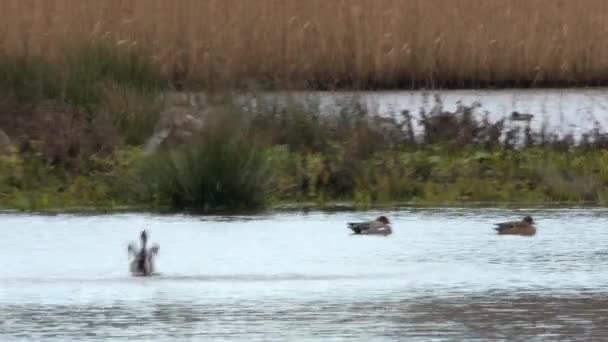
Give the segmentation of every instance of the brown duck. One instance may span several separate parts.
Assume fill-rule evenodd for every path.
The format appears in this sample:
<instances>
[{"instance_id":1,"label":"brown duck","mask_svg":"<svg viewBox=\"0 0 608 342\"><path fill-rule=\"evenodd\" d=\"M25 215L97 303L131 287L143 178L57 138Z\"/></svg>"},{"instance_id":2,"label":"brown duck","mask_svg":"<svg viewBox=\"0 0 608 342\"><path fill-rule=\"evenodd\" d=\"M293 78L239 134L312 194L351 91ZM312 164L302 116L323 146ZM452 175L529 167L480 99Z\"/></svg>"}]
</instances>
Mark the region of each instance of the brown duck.
<instances>
[{"instance_id":1,"label":"brown duck","mask_svg":"<svg viewBox=\"0 0 608 342\"><path fill-rule=\"evenodd\" d=\"M348 227L356 234L377 235L388 235L392 233L392 229L389 220L385 216L381 216L372 221L364 222L348 223Z\"/></svg>"},{"instance_id":2,"label":"brown duck","mask_svg":"<svg viewBox=\"0 0 608 342\"><path fill-rule=\"evenodd\" d=\"M521 221L513 221L509 222L497 223L495 228L499 234L521 235L528 236L532 236L536 234L536 228L534 225L535 223L531 216L527 216Z\"/></svg>"}]
</instances>

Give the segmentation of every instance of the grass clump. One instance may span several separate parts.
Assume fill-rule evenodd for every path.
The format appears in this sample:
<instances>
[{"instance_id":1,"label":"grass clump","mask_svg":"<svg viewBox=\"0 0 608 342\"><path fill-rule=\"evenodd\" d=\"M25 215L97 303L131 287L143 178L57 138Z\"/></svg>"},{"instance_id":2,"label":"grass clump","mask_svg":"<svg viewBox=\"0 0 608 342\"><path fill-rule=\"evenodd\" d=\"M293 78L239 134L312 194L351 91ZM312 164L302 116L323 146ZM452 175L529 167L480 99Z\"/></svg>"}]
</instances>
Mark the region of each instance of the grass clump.
<instances>
[{"instance_id":1,"label":"grass clump","mask_svg":"<svg viewBox=\"0 0 608 342\"><path fill-rule=\"evenodd\" d=\"M157 66L144 54L139 51L118 46L113 46L107 42L101 40L86 42L82 44L66 47L62 57L52 60L33 55L20 55L0 53L0 89L5 95L20 104L33 104L45 100L54 100L84 108L91 112L96 111L104 102L104 96L103 87L109 84L136 90L143 93L157 93L166 88L166 83Z\"/></svg>"},{"instance_id":2,"label":"grass clump","mask_svg":"<svg viewBox=\"0 0 608 342\"><path fill-rule=\"evenodd\" d=\"M45 99L60 99L62 95L61 83L59 70L56 65L41 57L30 57L9 55L0 53L0 91L3 95L3 100L12 100L20 104L27 104L36 103Z\"/></svg>"},{"instance_id":3,"label":"grass clump","mask_svg":"<svg viewBox=\"0 0 608 342\"><path fill-rule=\"evenodd\" d=\"M151 135L158 120L161 107L159 95L168 85L151 57L130 47L112 45L105 40L91 40L84 43L67 47L61 56L53 60L40 58L33 55L12 55L0 53L0 91L3 95L0 99L0 128L9 133L16 143L31 152L32 143L40 146L35 152L41 153L46 162L56 165L74 165L80 163L79 159L100 153L107 154L126 143L131 146L140 146Z\"/></svg>"},{"instance_id":4,"label":"grass clump","mask_svg":"<svg viewBox=\"0 0 608 342\"><path fill-rule=\"evenodd\" d=\"M270 189L270 172L266 152L260 147L234 135L217 135L212 137L201 138L196 141L150 157L144 164L143 180L148 190L148 199L159 205L166 205L179 210L187 209L197 211L248 209L257 208L266 204Z\"/></svg>"},{"instance_id":5,"label":"grass clump","mask_svg":"<svg viewBox=\"0 0 608 342\"><path fill-rule=\"evenodd\" d=\"M85 108L92 113L105 103L103 88L110 87L133 90L143 94L157 94L164 87L164 80L159 71L158 67L153 64L150 58L146 58L141 52L121 47L113 47L108 43L102 41L98 42L91 42L66 49L66 61L64 67L67 72L63 82L63 92L65 101Z\"/></svg>"}]
</instances>

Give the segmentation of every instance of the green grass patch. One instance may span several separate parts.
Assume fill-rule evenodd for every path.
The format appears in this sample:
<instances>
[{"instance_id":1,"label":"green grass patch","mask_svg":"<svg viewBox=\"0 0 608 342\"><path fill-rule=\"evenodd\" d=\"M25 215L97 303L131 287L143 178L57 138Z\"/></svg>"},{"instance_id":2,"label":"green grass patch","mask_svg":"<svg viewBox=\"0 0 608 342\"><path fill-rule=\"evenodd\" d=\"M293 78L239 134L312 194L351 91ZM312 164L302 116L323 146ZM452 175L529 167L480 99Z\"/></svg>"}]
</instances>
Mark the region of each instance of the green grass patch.
<instances>
[{"instance_id":1,"label":"green grass patch","mask_svg":"<svg viewBox=\"0 0 608 342\"><path fill-rule=\"evenodd\" d=\"M146 186L148 195L147 199L158 205L168 205L177 210L191 210L198 211L252 209L261 207L267 203L271 175L266 151L247 141L232 135L218 135L213 137L203 138L197 141L169 151L164 151L152 156L142 166L142 181Z\"/></svg>"}]
</instances>

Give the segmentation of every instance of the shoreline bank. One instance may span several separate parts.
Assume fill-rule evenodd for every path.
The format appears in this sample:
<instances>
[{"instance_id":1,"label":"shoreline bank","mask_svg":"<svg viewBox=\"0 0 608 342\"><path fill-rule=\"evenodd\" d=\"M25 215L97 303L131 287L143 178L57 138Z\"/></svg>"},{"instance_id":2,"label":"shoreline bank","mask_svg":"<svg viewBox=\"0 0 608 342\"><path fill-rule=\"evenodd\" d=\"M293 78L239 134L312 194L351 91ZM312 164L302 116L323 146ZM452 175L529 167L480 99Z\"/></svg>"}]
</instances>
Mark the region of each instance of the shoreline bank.
<instances>
[{"instance_id":1,"label":"shoreline bank","mask_svg":"<svg viewBox=\"0 0 608 342\"><path fill-rule=\"evenodd\" d=\"M100 207L68 207L48 208L37 210L24 210L12 208L0 208L0 215L31 215L54 216L58 215L95 216L130 214L169 215L204 216L246 216L269 215L277 213L301 213L316 212L320 213L361 212L373 212L385 210L393 211L398 210L475 210L479 209L490 210L515 210L519 211L548 210L608 210L608 206L590 202L556 202L542 203L516 202L470 202L448 203L413 202L401 202L379 203L363 207L353 202L335 202L323 204L319 204L312 202L304 202L302 203L284 203L272 205L263 209L239 211L212 211L208 212L186 211L176 211L168 207L152 209L147 207L127 206L114 208Z\"/></svg>"},{"instance_id":2,"label":"shoreline bank","mask_svg":"<svg viewBox=\"0 0 608 342\"><path fill-rule=\"evenodd\" d=\"M323 96L313 94L302 101L292 94L279 99L235 91L215 92L210 105L193 108L187 94L180 103L160 103L159 98L171 91L170 82L151 58L110 46L93 44L71 51L71 59L51 62L31 57L0 59L0 88L6 95L0 101L0 128L3 132L0 150L0 207L23 209L93 207L97 208L140 207L160 208L166 206L183 211L193 208L205 212L223 208L238 210L267 207L277 203L323 203L350 201L363 208L379 203L410 202L441 203L492 202L542 203L553 202L604 204L608 202L608 136L599 121L580 116L586 112L575 111L578 130L554 131L538 118L548 111L560 114L564 104L559 102L556 112L541 101L539 110L513 114L517 120L492 116L484 112L484 101L444 101L441 97L423 93L405 110L399 107L388 117L356 97L346 97L325 105ZM605 110L602 102L593 100L592 105Z\"/></svg>"}]
</instances>

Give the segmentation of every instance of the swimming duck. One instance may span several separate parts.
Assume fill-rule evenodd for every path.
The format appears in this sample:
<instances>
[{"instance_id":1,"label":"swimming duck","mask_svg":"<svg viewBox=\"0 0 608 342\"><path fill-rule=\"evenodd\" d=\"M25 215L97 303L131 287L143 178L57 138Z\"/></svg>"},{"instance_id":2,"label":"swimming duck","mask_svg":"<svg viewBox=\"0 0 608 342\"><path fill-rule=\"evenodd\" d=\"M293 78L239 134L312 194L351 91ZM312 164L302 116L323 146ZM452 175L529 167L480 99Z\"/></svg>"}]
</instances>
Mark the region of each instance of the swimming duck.
<instances>
[{"instance_id":1,"label":"swimming duck","mask_svg":"<svg viewBox=\"0 0 608 342\"><path fill-rule=\"evenodd\" d=\"M154 258L159 252L159 244L153 244L148 250L147 246L148 234L144 229L140 234L141 244L141 249L137 253L137 247L131 242L128 247L128 252L131 258L129 265L130 272L134 275L139 276L151 276L154 272Z\"/></svg>"},{"instance_id":2,"label":"swimming duck","mask_svg":"<svg viewBox=\"0 0 608 342\"><path fill-rule=\"evenodd\" d=\"M535 223L531 216L527 216L521 221L513 221L509 222L497 223L495 228L499 234L506 234L517 235L532 236L536 234L536 229L534 225Z\"/></svg>"},{"instance_id":3,"label":"swimming duck","mask_svg":"<svg viewBox=\"0 0 608 342\"><path fill-rule=\"evenodd\" d=\"M368 222L348 223L348 227L356 234L369 234L384 235L388 235L392 233L392 229L389 220L384 216L379 216L376 220Z\"/></svg>"},{"instance_id":4,"label":"swimming duck","mask_svg":"<svg viewBox=\"0 0 608 342\"><path fill-rule=\"evenodd\" d=\"M511 114L511 120L514 121L531 121L535 115L526 113L521 113L516 111L513 111Z\"/></svg>"}]
</instances>

